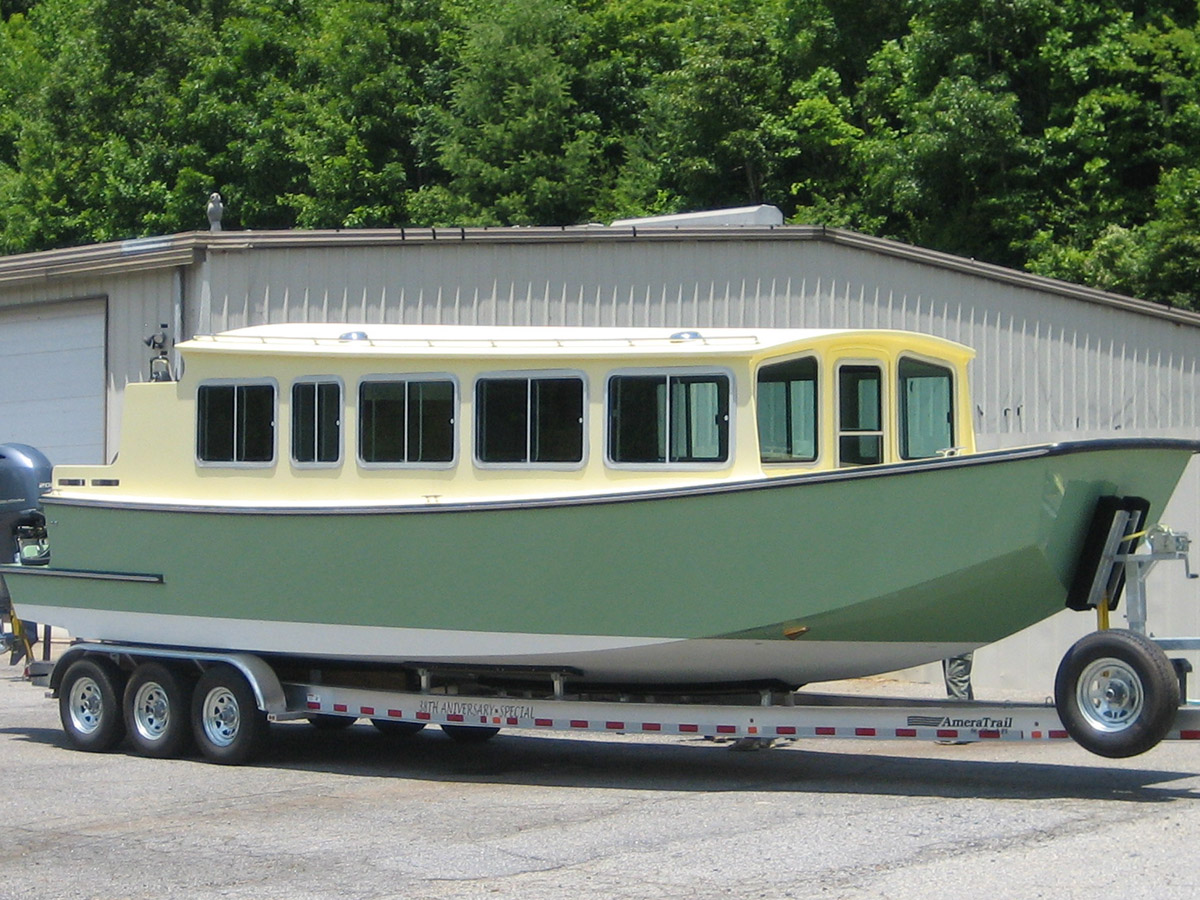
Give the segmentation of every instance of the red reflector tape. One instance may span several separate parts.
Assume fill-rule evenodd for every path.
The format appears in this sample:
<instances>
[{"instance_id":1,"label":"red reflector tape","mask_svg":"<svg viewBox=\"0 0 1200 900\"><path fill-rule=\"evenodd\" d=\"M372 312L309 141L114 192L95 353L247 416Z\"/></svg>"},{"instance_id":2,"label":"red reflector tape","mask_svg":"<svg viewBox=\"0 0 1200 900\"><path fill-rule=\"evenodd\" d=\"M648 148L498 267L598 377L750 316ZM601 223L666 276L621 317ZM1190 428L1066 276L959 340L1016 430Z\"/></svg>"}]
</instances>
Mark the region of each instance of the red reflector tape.
<instances>
[{"instance_id":1,"label":"red reflector tape","mask_svg":"<svg viewBox=\"0 0 1200 900\"><path fill-rule=\"evenodd\" d=\"M344 713L348 712L348 706L345 704L339 704L335 703L333 708L335 712Z\"/></svg>"},{"instance_id":2,"label":"red reflector tape","mask_svg":"<svg viewBox=\"0 0 1200 900\"><path fill-rule=\"evenodd\" d=\"M860 737L871 736L876 736L876 729L869 727L859 727L855 729L855 735Z\"/></svg>"},{"instance_id":3,"label":"red reflector tape","mask_svg":"<svg viewBox=\"0 0 1200 900\"><path fill-rule=\"evenodd\" d=\"M419 720L431 720L431 714L427 712L418 712L415 717Z\"/></svg>"},{"instance_id":4,"label":"red reflector tape","mask_svg":"<svg viewBox=\"0 0 1200 900\"><path fill-rule=\"evenodd\" d=\"M836 728L832 727L823 726L815 728L815 734L821 736L832 736L836 735Z\"/></svg>"},{"instance_id":5,"label":"red reflector tape","mask_svg":"<svg viewBox=\"0 0 1200 900\"><path fill-rule=\"evenodd\" d=\"M958 737L958 731L955 729L939 729L936 733L937 738L942 739L953 739Z\"/></svg>"},{"instance_id":6,"label":"red reflector tape","mask_svg":"<svg viewBox=\"0 0 1200 900\"><path fill-rule=\"evenodd\" d=\"M775 730L777 735L794 735L797 733L795 726L777 726Z\"/></svg>"},{"instance_id":7,"label":"red reflector tape","mask_svg":"<svg viewBox=\"0 0 1200 900\"><path fill-rule=\"evenodd\" d=\"M589 722L586 720L570 720L570 727L578 729L585 729L589 727Z\"/></svg>"},{"instance_id":8,"label":"red reflector tape","mask_svg":"<svg viewBox=\"0 0 1200 900\"><path fill-rule=\"evenodd\" d=\"M553 727L553 719L535 719L534 723L536 727Z\"/></svg>"},{"instance_id":9,"label":"red reflector tape","mask_svg":"<svg viewBox=\"0 0 1200 900\"><path fill-rule=\"evenodd\" d=\"M996 730L979 730L979 737L983 739L999 739L1001 735L1000 731Z\"/></svg>"},{"instance_id":10,"label":"red reflector tape","mask_svg":"<svg viewBox=\"0 0 1200 900\"><path fill-rule=\"evenodd\" d=\"M308 710L318 710L321 708L321 704L319 702L315 702L309 701L306 705Z\"/></svg>"},{"instance_id":11,"label":"red reflector tape","mask_svg":"<svg viewBox=\"0 0 1200 900\"><path fill-rule=\"evenodd\" d=\"M1180 740L1200 740L1200 730L1182 730L1180 733Z\"/></svg>"},{"instance_id":12,"label":"red reflector tape","mask_svg":"<svg viewBox=\"0 0 1200 900\"><path fill-rule=\"evenodd\" d=\"M515 726L519 724L519 719L515 717L510 717L506 719L506 723L511 726Z\"/></svg>"},{"instance_id":13,"label":"red reflector tape","mask_svg":"<svg viewBox=\"0 0 1200 900\"><path fill-rule=\"evenodd\" d=\"M373 716L375 713L375 708L373 707L364 706L360 708L360 715L367 716Z\"/></svg>"},{"instance_id":14,"label":"red reflector tape","mask_svg":"<svg viewBox=\"0 0 1200 900\"><path fill-rule=\"evenodd\" d=\"M697 733L699 730L699 726L694 724L682 724L678 726L681 733Z\"/></svg>"},{"instance_id":15,"label":"red reflector tape","mask_svg":"<svg viewBox=\"0 0 1200 900\"><path fill-rule=\"evenodd\" d=\"M716 730L718 734L731 734L736 733L737 729L736 726L730 725L718 725Z\"/></svg>"},{"instance_id":16,"label":"red reflector tape","mask_svg":"<svg viewBox=\"0 0 1200 900\"><path fill-rule=\"evenodd\" d=\"M1051 739L1069 739L1069 733L1065 730L1051 730L1049 734Z\"/></svg>"},{"instance_id":17,"label":"red reflector tape","mask_svg":"<svg viewBox=\"0 0 1200 900\"><path fill-rule=\"evenodd\" d=\"M605 728L611 730L624 730L625 726L625 722L613 721L609 721L605 723Z\"/></svg>"},{"instance_id":18,"label":"red reflector tape","mask_svg":"<svg viewBox=\"0 0 1200 900\"><path fill-rule=\"evenodd\" d=\"M917 735L917 730L912 728L897 728L895 733L897 738L915 738Z\"/></svg>"},{"instance_id":19,"label":"red reflector tape","mask_svg":"<svg viewBox=\"0 0 1200 900\"><path fill-rule=\"evenodd\" d=\"M643 723L642 728L643 731L652 732L656 732L661 731L661 724L657 723Z\"/></svg>"},{"instance_id":20,"label":"red reflector tape","mask_svg":"<svg viewBox=\"0 0 1200 900\"><path fill-rule=\"evenodd\" d=\"M402 711L397 709L389 709L387 712L387 716L391 718L401 718L403 715Z\"/></svg>"},{"instance_id":21,"label":"red reflector tape","mask_svg":"<svg viewBox=\"0 0 1200 900\"><path fill-rule=\"evenodd\" d=\"M447 714L447 721L454 722L463 722L465 717L461 714Z\"/></svg>"}]
</instances>

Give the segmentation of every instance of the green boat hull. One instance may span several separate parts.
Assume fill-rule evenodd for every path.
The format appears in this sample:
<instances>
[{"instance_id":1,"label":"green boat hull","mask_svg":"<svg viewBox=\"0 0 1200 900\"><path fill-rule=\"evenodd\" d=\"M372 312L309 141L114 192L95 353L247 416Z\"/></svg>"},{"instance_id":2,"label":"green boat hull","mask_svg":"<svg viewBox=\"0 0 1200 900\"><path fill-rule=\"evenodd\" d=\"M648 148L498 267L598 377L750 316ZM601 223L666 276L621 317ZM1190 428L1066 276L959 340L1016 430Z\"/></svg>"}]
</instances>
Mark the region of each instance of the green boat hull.
<instances>
[{"instance_id":1,"label":"green boat hull","mask_svg":"<svg viewBox=\"0 0 1200 900\"><path fill-rule=\"evenodd\" d=\"M16 606L24 617L65 627L77 637L318 657L574 667L584 679L611 682L815 681L869 674L934 660L1002 638L1062 610L1096 501L1101 495L1141 496L1151 503L1151 521L1163 510L1197 445L1190 442L1129 440L1057 445L912 463L623 496L381 509L200 510L176 506L108 505L48 500L52 554L51 567L2 567Z\"/></svg>"}]
</instances>

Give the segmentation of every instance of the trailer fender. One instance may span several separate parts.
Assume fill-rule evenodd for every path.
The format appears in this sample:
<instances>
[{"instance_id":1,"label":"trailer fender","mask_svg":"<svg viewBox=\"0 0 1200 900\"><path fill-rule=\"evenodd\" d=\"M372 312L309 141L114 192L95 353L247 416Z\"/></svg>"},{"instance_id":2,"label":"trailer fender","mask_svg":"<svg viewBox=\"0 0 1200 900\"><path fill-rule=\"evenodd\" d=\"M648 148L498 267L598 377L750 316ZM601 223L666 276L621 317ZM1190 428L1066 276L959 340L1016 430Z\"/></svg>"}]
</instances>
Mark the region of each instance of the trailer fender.
<instances>
[{"instance_id":1,"label":"trailer fender","mask_svg":"<svg viewBox=\"0 0 1200 900\"><path fill-rule=\"evenodd\" d=\"M253 654L237 652L202 651L161 648L149 646L83 642L72 646L56 663L50 677L50 690L56 696L64 674L72 662L84 655L101 654L117 661L127 658L138 661L155 660L180 663L193 663L203 669L222 663L233 666L241 672L252 689L258 709L270 715L287 712L287 702L281 682L273 669L265 660Z\"/></svg>"}]
</instances>

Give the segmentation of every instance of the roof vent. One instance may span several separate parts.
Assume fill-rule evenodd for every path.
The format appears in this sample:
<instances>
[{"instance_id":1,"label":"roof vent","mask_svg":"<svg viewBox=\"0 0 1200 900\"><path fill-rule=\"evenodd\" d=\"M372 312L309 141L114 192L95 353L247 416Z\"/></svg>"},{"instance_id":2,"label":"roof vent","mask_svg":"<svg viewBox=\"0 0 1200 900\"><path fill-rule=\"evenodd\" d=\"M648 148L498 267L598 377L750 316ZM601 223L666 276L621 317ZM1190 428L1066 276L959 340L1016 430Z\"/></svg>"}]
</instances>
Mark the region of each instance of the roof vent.
<instances>
[{"instance_id":1,"label":"roof vent","mask_svg":"<svg viewBox=\"0 0 1200 900\"><path fill-rule=\"evenodd\" d=\"M672 342L685 342L701 340L703 336L697 331L680 331L670 335L669 340Z\"/></svg>"},{"instance_id":2,"label":"roof vent","mask_svg":"<svg viewBox=\"0 0 1200 900\"><path fill-rule=\"evenodd\" d=\"M350 332L345 332L339 336L338 340L343 342L358 341L368 341L368 335L362 331L352 331Z\"/></svg>"}]
</instances>

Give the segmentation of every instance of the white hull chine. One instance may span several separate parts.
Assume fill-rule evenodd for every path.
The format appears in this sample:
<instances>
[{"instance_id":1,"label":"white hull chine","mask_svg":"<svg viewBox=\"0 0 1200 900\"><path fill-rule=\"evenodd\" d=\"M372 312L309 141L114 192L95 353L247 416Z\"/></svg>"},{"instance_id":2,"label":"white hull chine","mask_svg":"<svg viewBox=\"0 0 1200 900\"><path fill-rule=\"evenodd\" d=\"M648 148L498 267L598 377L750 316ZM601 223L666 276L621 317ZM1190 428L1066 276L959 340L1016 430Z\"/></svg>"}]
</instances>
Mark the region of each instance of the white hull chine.
<instances>
[{"instance_id":1,"label":"white hull chine","mask_svg":"<svg viewBox=\"0 0 1200 900\"><path fill-rule=\"evenodd\" d=\"M594 683L737 683L785 681L795 685L877 674L927 663L974 649L978 645L938 642L761 641L740 639L693 639L584 635L507 633L391 627L378 627L139 613L23 604L20 613L26 620L56 623L76 638L207 649L362 662L453 664L574 669L582 680Z\"/></svg>"}]
</instances>

